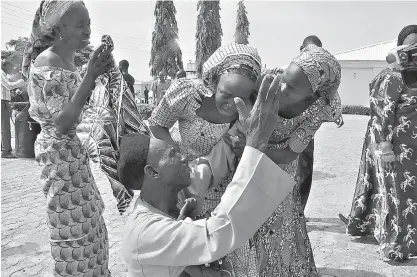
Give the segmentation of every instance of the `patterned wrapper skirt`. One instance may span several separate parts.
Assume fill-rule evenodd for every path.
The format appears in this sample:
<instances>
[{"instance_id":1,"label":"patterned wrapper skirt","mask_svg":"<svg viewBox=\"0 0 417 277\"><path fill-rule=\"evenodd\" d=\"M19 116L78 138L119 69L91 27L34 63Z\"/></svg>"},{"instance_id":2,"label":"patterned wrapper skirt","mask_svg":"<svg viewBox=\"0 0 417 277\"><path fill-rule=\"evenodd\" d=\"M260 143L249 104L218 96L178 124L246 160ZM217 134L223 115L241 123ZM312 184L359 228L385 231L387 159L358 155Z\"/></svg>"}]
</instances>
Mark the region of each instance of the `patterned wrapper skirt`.
<instances>
[{"instance_id":1,"label":"patterned wrapper skirt","mask_svg":"<svg viewBox=\"0 0 417 277\"><path fill-rule=\"evenodd\" d=\"M47 222L50 232L51 253L54 261L54 276L107 276L111 276L108 266L109 254L108 234L102 214L104 208L104 204L94 181L89 165L86 150L81 146L80 142L75 136L73 140L49 140L42 139L42 133L35 144L36 159L43 167L41 177L41 181L47 201Z\"/></svg>"}]
</instances>

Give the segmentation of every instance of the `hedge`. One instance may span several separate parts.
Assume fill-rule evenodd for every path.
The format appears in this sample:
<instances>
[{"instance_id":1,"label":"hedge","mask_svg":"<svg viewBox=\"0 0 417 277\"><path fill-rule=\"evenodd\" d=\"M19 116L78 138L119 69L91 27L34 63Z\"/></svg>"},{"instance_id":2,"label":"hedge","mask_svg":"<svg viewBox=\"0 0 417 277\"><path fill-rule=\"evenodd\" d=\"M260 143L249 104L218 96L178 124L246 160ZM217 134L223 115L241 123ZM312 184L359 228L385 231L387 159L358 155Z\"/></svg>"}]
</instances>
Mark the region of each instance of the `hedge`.
<instances>
[{"instance_id":1,"label":"hedge","mask_svg":"<svg viewBox=\"0 0 417 277\"><path fill-rule=\"evenodd\" d=\"M345 105L341 108L343 108L342 112L343 114L360 115L367 115L369 116L371 112L369 107L362 106L356 105Z\"/></svg>"},{"instance_id":2,"label":"hedge","mask_svg":"<svg viewBox=\"0 0 417 277\"><path fill-rule=\"evenodd\" d=\"M357 105L345 105L341 108L343 108L342 112L343 114L360 115L370 115L370 108L368 107ZM142 118L147 119L149 118L155 106L151 104L137 104L138 109Z\"/></svg>"}]
</instances>

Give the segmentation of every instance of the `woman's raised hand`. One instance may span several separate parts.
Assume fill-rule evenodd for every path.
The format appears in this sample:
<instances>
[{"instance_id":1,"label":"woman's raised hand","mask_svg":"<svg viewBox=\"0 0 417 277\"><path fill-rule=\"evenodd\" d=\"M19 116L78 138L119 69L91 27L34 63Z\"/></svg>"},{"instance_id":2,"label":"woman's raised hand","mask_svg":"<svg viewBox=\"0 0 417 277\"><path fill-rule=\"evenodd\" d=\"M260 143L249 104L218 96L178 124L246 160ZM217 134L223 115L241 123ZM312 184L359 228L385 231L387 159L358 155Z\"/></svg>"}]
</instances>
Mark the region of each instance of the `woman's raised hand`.
<instances>
[{"instance_id":1,"label":"woman's raised hand","mask_svg":"<svg viewBox=\"0 0 417 277\"><path fill-rule=\"evenodd\" d=\"M91 76L94 81L95 79L109 70L114 66L114 60L111 54L112 48L109 48L105 50L104 51L105 45L101 43L100 47L95 50L91 57L89 62L88 63L86 75L87 75Z\"/></svg>"}]
</instances>

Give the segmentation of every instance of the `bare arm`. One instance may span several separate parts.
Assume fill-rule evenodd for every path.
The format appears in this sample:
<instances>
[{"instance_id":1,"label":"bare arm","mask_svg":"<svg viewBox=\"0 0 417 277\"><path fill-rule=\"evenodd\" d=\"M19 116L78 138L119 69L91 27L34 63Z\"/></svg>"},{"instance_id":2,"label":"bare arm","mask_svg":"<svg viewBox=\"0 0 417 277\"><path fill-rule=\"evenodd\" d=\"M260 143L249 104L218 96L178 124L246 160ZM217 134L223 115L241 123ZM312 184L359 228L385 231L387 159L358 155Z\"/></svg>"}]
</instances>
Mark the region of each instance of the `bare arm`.
<instances>
[{"instance_id":1,"label":"bare arm","mask_svg":"<svg viewBox=\"0 0 417 277\"><path fill-rule=\"evenodd\" d=\"M68 132L72 127L80 115L83 109L88 97L91 95L94 82L94 80L90 75L86 74L83 79L78 89L74 95L58 114L53 118L55 126L59 132L64 134Z\"/></svg>"},{"instance_id":2,"label":"bare arm","mask_svg":"<svg viewBox=\"0 0 417 277\"><path fill-rule=\"evenodd\" d=\"M153 135L157 138L161 140L165 141L170 144L178 148L178 146L173 140L169 132L169 129L161 126L156 125L158 126L149 126L150 129Z\"/></svg>"},{"instance_id":3,"label":"bare arm","mask_svg":"<svg viewBox=\"0 0 417 277\"><path fill-rule=\"evenodd\" d=\"M113 60L110 55L111 49L107 49L102 53L105 45L101 45L93 54L89 62L86 73L82 81L75 94L71 98L63 107L61 111L52 115L55 126L60 133L63 134L67 133L73 126L80 115L89 96L91 95L93 86L96 78L110 69L113 65ZM35 66L39 67L44 66L51 66L59 68L63 68L63 63L61 57L50 51L38 57L35 62Z\"/></svg>"}]
</instances>

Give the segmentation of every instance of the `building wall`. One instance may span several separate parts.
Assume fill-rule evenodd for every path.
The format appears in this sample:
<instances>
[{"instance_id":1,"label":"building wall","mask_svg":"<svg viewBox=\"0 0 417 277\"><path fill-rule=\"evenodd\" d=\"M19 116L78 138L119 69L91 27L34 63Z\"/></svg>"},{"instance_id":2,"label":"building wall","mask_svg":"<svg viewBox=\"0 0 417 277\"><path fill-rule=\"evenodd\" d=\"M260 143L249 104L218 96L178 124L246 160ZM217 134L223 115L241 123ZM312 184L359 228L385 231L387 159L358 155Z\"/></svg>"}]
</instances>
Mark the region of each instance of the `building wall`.
<instances>
[{"instance_id":1,"label":"building wall","mask_svg":"<svg viewBox=\"0 0 417 277\"><path fill-rule=\"evenodd\" d=\"M342 69L342 78L341 83L339 87L339 93L341 97L343 105L356 105L369 106L369 84L376 75L385 68L387 67L386 61L339 61L341 65Z\"/></svg>"}]
</instances>

